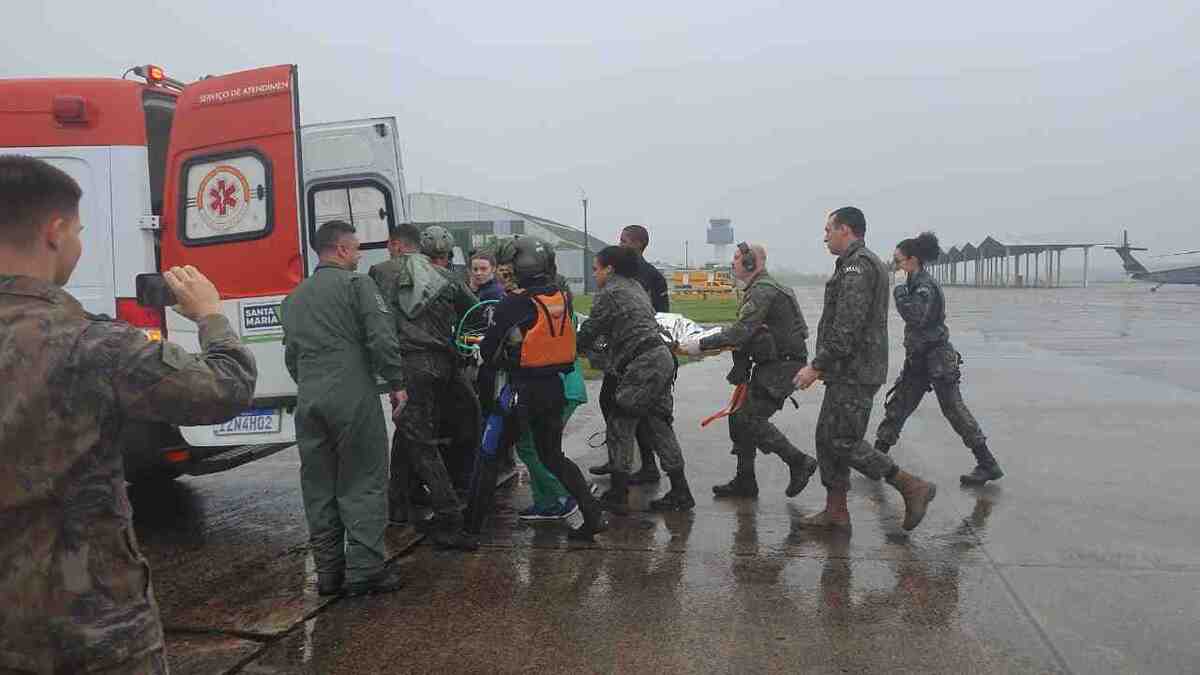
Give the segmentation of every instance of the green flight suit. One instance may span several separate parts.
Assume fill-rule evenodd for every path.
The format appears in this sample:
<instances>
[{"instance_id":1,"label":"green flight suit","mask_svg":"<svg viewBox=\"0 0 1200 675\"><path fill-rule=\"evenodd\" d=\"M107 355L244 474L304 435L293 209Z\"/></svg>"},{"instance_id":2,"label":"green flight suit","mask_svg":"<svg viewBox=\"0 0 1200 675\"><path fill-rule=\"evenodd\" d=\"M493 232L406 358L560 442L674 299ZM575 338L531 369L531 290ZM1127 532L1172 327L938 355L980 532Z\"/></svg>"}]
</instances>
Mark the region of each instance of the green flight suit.
<instances>
[{"instance_id":1,"label":"green flight suit","mask_svg":"<svg viewBox=\"0 0 1200 675\"><path fill-rule=\"evenodd\" d=\"M334 575L345 569L347 583L364 582L382 570L385 560L384 534L387 524L388 441L375 373L380 374L393 390L405 387L392 312L370 277L323 263L284 300L282 311L286 366L299 387L295 429L301 457L301 485L317 572Z\"/></svg>"}]
</instances>

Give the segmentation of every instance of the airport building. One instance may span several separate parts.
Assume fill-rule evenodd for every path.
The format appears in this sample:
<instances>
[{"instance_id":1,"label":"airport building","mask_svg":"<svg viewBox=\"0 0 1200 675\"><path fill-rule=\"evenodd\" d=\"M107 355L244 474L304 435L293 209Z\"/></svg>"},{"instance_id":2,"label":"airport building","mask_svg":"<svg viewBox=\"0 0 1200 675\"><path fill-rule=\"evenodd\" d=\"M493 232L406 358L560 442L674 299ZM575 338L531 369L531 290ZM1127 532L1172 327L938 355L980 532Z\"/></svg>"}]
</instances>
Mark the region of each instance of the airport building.
<instances>
[{"instance_id":1,"label":"airport building","mask_svg":"<svg viewBox=\"0 0 1200 675\"><path fill-rule=\"evenodd\" d=\"M559 272L568 279L574 292L583 293L585 275L591 274L591 262L584 260L584 233L578 228L527 213L454 195L418 192L409 194L409 202L414 224L423 229L428 226L439 225L449 230L456 239L455 262L461 264L469 253L484 246L496 237L518 234L535 236L554 246ZM610 243L590 235L587 249L591 256Z\"/></svg>"}]
</instances>

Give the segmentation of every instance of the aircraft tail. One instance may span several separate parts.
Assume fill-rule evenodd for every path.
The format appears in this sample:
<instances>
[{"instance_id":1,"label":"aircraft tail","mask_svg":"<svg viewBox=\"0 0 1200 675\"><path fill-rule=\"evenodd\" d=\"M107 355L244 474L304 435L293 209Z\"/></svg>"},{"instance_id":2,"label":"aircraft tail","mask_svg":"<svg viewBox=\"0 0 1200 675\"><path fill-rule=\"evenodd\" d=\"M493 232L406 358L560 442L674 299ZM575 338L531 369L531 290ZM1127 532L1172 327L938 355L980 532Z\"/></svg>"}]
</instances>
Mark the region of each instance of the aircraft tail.
<instances>
[{"instance_id":1,"label":"aircraft tail","mask_svg":"<svg viewBox=\"0 0 1200 675\"><path fill-rule=\"evenodd\" d=\"M1132 251L1143 251L1147 248L1131 247L1129 243L1128 232L1125 230L1123 244L1119 246L1104 247L1115 252L1123 260L1124 271L1132 275L1145 274L1150 271L1132 255Z\"/></svg>"}]
</instances>

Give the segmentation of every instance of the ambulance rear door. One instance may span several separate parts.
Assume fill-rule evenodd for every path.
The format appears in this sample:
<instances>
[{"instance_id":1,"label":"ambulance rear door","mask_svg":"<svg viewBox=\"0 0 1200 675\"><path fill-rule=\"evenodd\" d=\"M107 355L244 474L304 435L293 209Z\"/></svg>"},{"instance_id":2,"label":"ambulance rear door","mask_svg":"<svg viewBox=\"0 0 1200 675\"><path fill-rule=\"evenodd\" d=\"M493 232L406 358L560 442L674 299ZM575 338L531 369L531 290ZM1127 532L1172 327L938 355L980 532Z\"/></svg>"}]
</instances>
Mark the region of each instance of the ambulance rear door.
<instances>
[{"instance_id":1,"label":"ambulance rear door","mask_svg":"<svg viewBox=\"0 0 1200 675\"><path fill-rule=\"evenodd\" d=\"M178 100L168 149L161 252L161 268L192 264L212 280L222 295L222 310L257 360L258 375L254 410L222 425L182 428L183 437L193 446L222 446L292 442L295 436L292 414L297 388L284 366L280 308L283 298L300 282L308 266L300 182L302 175L296 66L280 65L207 78L186 86ZM194 352L200 350L196 325L169 310L167 314L167 338Z\"/></svg>"},{"instance_id":2,"label":"ambulance rear door","mask_svg":"<svg viewBox=\"0 0 1200 675\"><path fill-rule=\"evenodd\" d=\"M390 230L409 219L407 196L405 191L396 118L387 117L306 125L301 129L304 160L303 179L308 241L314 241L316 229L329 220L342 220L356 227L363 255L358 271L366 273L373 264L387 260L386 245ZM317 253L310 249L308 253L309 272L317 265Z\"/></svg>"}]
</instances>

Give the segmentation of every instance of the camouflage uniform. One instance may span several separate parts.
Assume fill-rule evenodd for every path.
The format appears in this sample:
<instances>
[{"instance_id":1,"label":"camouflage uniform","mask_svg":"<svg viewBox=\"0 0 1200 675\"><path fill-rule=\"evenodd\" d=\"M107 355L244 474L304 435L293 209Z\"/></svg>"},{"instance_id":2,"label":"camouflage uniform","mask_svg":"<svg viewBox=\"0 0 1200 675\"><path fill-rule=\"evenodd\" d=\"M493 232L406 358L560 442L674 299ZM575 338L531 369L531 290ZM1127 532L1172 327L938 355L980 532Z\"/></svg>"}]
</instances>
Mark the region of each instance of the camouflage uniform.
<instances>
[{"instance_id":1,"label":"camouflage uniform","mask_svg":"<svg viewBox=\"0 0 1200 675\"><path fill-rule=\"evenodd\" d=\"M610 464L617 472L630 473L634 459L636 430L643 420L648 425L651 445L659 455L663 470L670 473L684 469L684 462L678 441L670 423L673 412L672 388L676 371L675 362L661 335L649 297L636 280L613 274L595 297L591 315L580 328L576 341L581 351L589 349L602 335L608 342L607 356L612 370L620 379L613 396L615 406L607 420L607 442L610 452Z\"/></svg>"},{"instance_id":2,"label":"camouflage uniform","mask_svg":"<svg viewBox=\"0 0 1200 675\"><path fill-rule=\"evenodd\" d=\"M831 490L844 491L849 489L849 469L853 468L874 479L894 475L896 468L891 459L864 441L874 396L887 377L888 341L887 325L889 274L880 259L859 240L852 243L836 262L834 273L827 283L812 366L823 373L825 392L816 430L816 445L822 483Z\"/></svg>"},{"instance_id":3,"label":"camouflage uniform","mask_svg":"<svg viewBox=\"0 0 1200 675\"><path fill-rule=\"evenodd\" d=\"M0 399L0 444L6 456L0 470L0 619L0 671L75 672L109 669L115 672L166 672L162 629L147 562L137 548L125 485L120 437L129 426L143 421L191 425L225 422L251 404L257 373L255 363L223 315L208 316L199 322L200 355L191 355L173 343L149 342L144 333L124 323L87 314L74 298L57 286L28 277L0 276L0 378L6 389Z\"/></svg>"},{"instance_id":4,"label":"camouflage uniform","mask_svg":"<svg viewBox=\"0 0 1200 675\"><path fill-rule=\"evenodd\" d=\"M986 438L975 419L964 403L959 386L961 357L949 341L949 331L945 324L945 304L942 289L926 271L922 270L910 276L906 284L895 287L894 294L897 311L906 322L904 340L906 355L904 366L885 404L885 417L878 428L876 447L889 448L896 443L905 421L916 409L927 390L935 392L944 415L966 446L973 450L986 446Z\"/></svg>"},{"instance_id":5,"label":"camouflage uniform","mask_svg":"<svg viewBox=\"0 0 1200 675\"><path fill-rule=\"evenodd\" d=\"M456 516L459 512L459 502L445 462L439 451L439 414L469 406L470 410L457 414L451 453L467 458L472 458L479 439L480 414L478 399L459 366L457 353L452 344L458 318L477 303L477 299L464 284L449 272L432 265L423 254L409 253L373 266L368 274L377 282L393 313L408 389L409 400L398 421L392 447L390 494L393 520L404 520L407 516L409 471L413 472L429 488L435 513L445 516Z\"/></svg>"},{"instance_id":6,"label":"camouflage uniform","mask_svg":"<svg viewBox=\"0 0 1200 675\"><path fill-rule=\"evenodd\" d=\"M387 457L386 425L375 376L378 372L393 390L406 386L391 315L374 282L365 276L333 265L322 264L285 299L282 310L286 367L299 386L296 416L297 438L301 460L301 486L317 572L332 579L344 574L349 585L367 583L383 572L386 555L384 537L387 521L386 465Z\"/></svg>"},{"instance_id":7,"label":"camouflage uniform","mask_svg":"<svg viewBox=\"0 0 1200 675\"><path fill-rule=\"evenodd\" d=\"M739 457L739 472L752 471L756 450L776 455L785 462L811 464L813 460L794 446L770 420L794 389L792 378L806 363L808 329L794 292L763 271L748 283L739 309L737 322L718 333L701 340L701 349L708 351L732 346L734 366L726 379L733 385L748 383L747 398L741 409L729 417L729 431L733 454Z\"/></svg>"}]
</instances>

